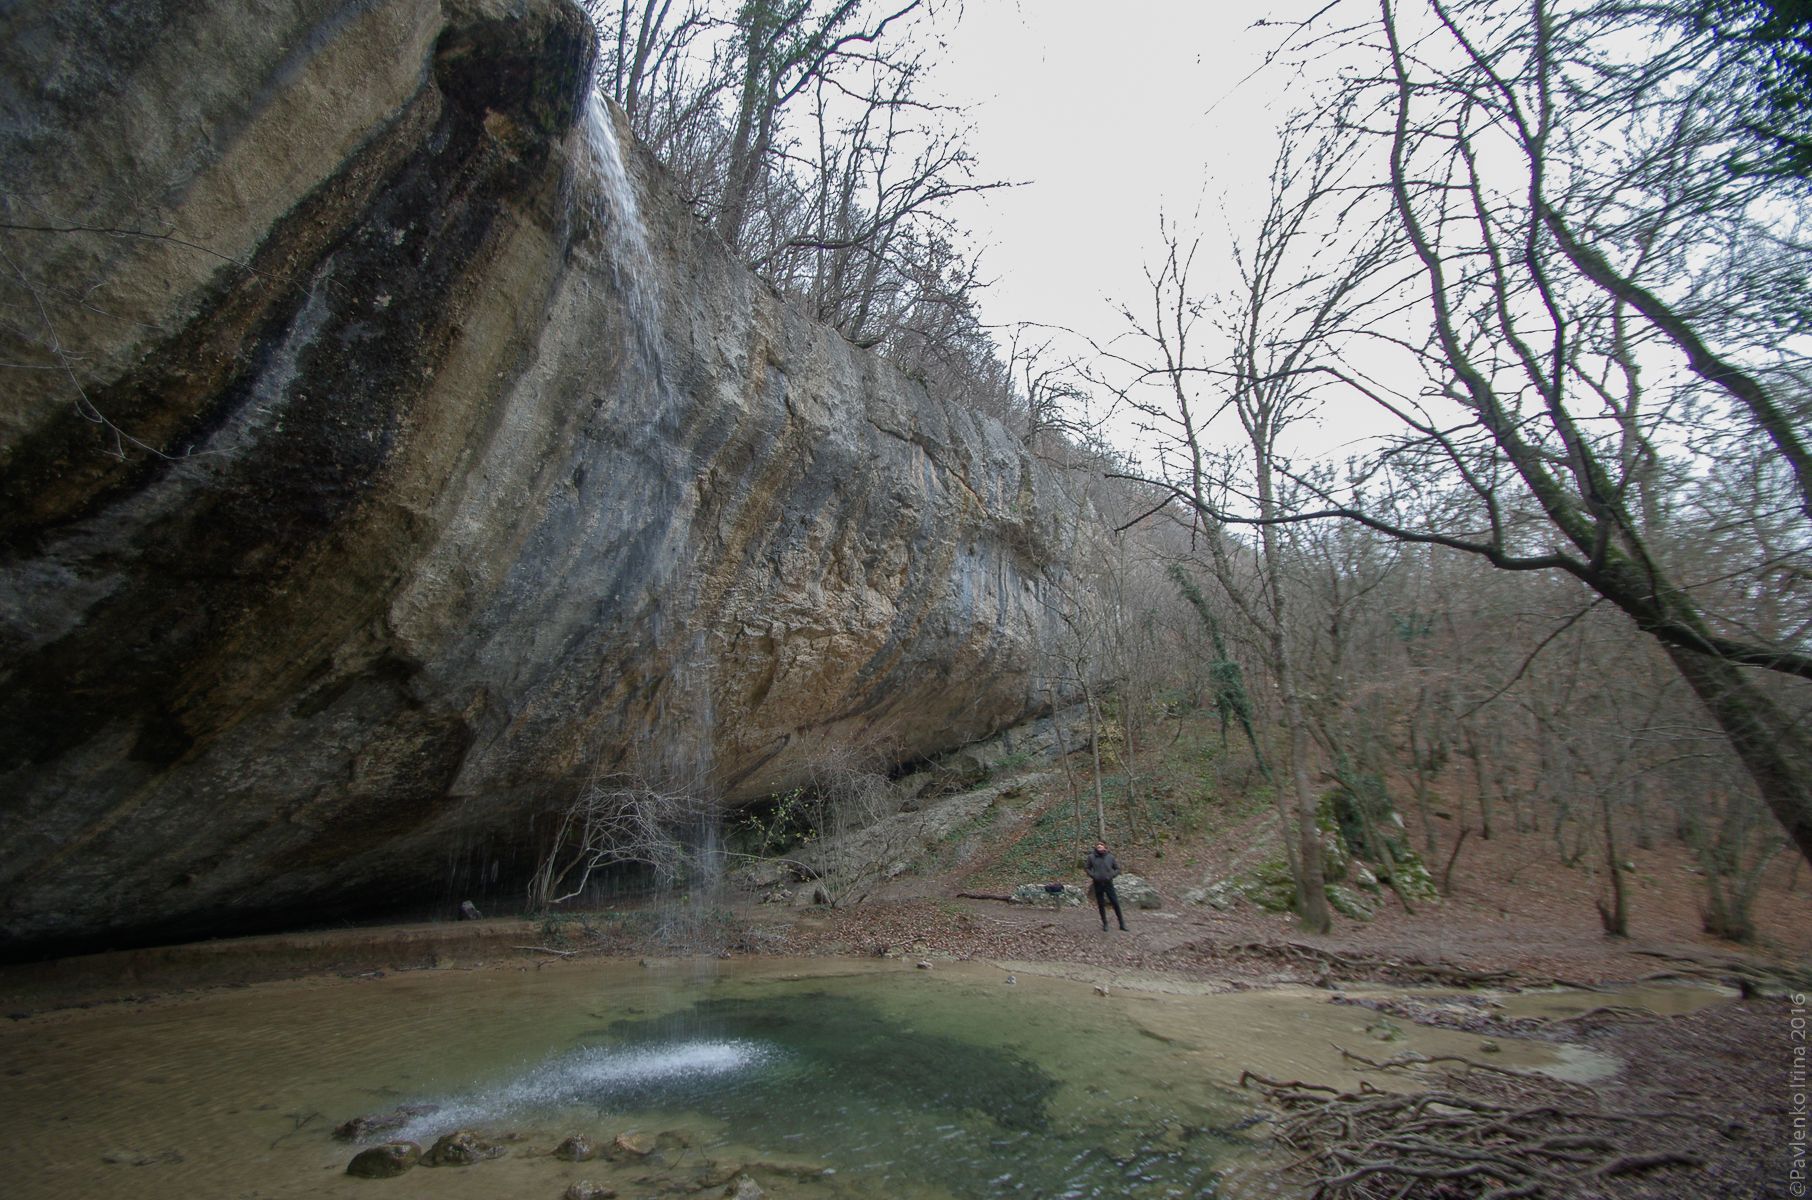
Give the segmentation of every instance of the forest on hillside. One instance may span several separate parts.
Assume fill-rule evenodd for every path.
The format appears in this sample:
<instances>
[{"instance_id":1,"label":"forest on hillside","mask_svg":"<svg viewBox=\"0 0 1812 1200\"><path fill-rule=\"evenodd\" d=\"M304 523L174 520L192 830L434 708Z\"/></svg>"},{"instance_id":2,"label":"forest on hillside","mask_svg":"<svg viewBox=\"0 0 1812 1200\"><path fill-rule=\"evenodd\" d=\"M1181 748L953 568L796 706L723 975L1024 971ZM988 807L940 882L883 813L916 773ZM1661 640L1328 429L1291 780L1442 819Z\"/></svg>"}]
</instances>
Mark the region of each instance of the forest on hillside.
<instances>
[{"instance_id":1,"label":"forest on hillside","mask_svg":"<svg viewBox=\"0 0 1812 1200\"><path fill-rule=\"evenodd\" d=\"M1677 838L1702 867L1704 929L1741 941L1764 869L1780 854L1812 856L1812 653L1812 451L1808 451L1808 187L1812 175L1812 18L1785 0L1343 3L1260 20L1277 35L1266 71L1288 73L1299 104L1281 125L1255 218L1224 230L1166 216L1145 267L1146 292L1117 298L1117 337L984 321L982 256L950 215L953 199L999 186L966 149L964 112L925 91L924 77L961 9L929 0L593 1L601 38L599 80L707 223L785 297L923 380L934 396L995 414L1068 477L1114 532L1066 531L1076 575L1050 581L1069 637L1046 649L1049 678L1135 749L1177 705L1212 705L1268 764L1306 926L1327 927L1315 817L1328 780L1417 808L1433 854L1432 794L1464 796L1455 836L1548 829L1559 861L1604 870L1606 932L1628 927L1618 868L1628 847ZM1362 433L1316 451L1313 432L1348 421Z\"/></svg>"}]
</instances>

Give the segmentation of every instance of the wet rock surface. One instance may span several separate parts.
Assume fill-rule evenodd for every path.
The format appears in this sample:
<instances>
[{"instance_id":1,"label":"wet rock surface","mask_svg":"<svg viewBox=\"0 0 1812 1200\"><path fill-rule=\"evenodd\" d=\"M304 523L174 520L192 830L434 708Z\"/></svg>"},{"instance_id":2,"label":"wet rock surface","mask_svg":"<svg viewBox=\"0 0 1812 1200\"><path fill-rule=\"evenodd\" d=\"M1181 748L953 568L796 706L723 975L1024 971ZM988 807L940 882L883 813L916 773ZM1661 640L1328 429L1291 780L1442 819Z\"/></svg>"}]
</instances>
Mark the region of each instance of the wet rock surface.
<instances>
[{"instance_id":1,"label":"wet rock surface","mask_svg":"<svg viewBox=\"0 0 1812 1200\"><path fill-rule=\"evenodd\" d=\"M0 439L0 956L246 932L465 897L480 910L517 895L533 864L532 825L637 746L684 747L732 802L786 790L826 753L882 737L904 762L970 743L1042 707L1031 661L1065 570L1058 533L1077 519L1042 466L999 424L954 407L784 306L707 235L635 148L612 175L613 118L585 110L591 32L563 0L305 0L272 12L207 0L164 22L101 0L33 0L9 12L5 76L38 80L27 119L0 129L7 222L61 228L24 260L11 299L46 298L59 349L31 330L0 329L0 358L48 368L11 374ZM91 230L180 230L181 237L124 239Z\"/></svg>"},{"instance_id":2,"label":"wet rock surface","mask_svg":"<svg viewBox=\"0 0 1812 1200\"><path fill-rule=\"evenodd\" d=\"M565 1161L578 1162L589 1161L597 1156L597 1148L590 1138L580 1135L573 1135L562 1140L553 1152L555 1157Z\"/></svg>"},{"instance_id":3,"label":"wet rock surface","mask_svg":"<svg viewBox=\"0 0 1812 1200\"><path fill-rule=\"evenodd\" d=\"M422 1165L430 1167L455 1166L468 1166L501 1157L507 1152L506 1148L470 1130L460 1130L440 1137L421 1159Z\"/></svg>"},{"instance_id":4,"label":"wet rock surface","mask_svg":"<svg viewBox=\"0 0 1812 1200\"><path fill-rule=\"evenodd\" d=\"M413 1105L403 1105L384 1113L364 1114L352 1117L335 1127L333 1134L337 1139L351 1141L364 1140L376 1134L393 1131L401 1128L411 1119L436 1112L438 1106L425 1104Z\"/></svg>"},{"instance_id":5,"label":"wet rock surface","mask_svg":"<svg viewBox=\"0 0 1812 1200\"><path fill-rule=\"evenodd\" d=\"M356 1177L373 1179L390 1178L400 1175L423 1161L422 1149L417 1143L404 1141L387 1143L365 1149L354 1156L348 1164L346 1174Z\"/></svg>"},{"instance_id":6,"label":"wet rock surface","mask_svg":"<svg viewBox=\"0 0 1812 1200\"><path fill-rule=\"evenodd\" d=\"M608 1151L608 1155L611 1159L619 1161L630 1161L644 1159L654 1154L658 1147L657 1137L649 1134L632 1132L616 1135Z\"/></svg>"}]
</instances>

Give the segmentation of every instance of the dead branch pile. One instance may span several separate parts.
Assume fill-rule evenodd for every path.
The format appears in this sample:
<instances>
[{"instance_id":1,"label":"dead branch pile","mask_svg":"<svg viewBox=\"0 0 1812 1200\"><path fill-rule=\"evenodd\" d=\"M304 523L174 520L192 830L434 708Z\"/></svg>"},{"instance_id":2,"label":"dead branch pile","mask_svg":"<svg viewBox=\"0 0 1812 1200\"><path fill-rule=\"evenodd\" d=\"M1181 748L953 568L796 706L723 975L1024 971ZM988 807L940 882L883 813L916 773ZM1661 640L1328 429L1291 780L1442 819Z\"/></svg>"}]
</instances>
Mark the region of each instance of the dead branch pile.
<instances>
[{"instance_id":1,"label":"dead branch pile","mask_svg":"<svg viewBox=\"0 0 1812 1200\"><path fill-rule=\"evenodd\" d=\"M1628 1133L1659 1121L1698 1121L1699 1114L1610 1112L1561 1106L1547 1101L1501 1103L1449 1090L1404 1094L1384 1092L1362 1082L1357 1092L1293 1081L1278 1081L1247 1071L1240 1076L1241 1087L1256 1086L1284 1115L1275 1127L1278 1141L1303 1154L1291 1167L1309 1176L1314 1200L1508 1200L1512 1197L1576 1196L1600 1181L1667 1166L1701 1166L1698 1156L1678 1150L1644 1150L1627 1144Z\"/></svg>"}]
</instances>

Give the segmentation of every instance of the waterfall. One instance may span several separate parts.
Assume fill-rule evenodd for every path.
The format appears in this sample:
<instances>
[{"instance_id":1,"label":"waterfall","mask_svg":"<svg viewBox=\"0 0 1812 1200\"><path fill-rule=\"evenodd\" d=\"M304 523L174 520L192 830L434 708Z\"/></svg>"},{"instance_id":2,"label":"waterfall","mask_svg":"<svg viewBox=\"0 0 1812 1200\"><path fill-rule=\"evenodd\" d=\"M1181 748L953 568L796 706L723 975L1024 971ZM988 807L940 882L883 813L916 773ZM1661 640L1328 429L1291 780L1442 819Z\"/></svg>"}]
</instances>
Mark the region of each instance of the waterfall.
<instances>
[{"instance_id":1,"label":"waterfall","mask_svg":"<svg viewBox=\"0 0 1812 1200\"><path fill-rule=\"evenodd\" d=\"M662 310L657 273L634 183L627 170L607 99L594 89L586 103L580 126L584 149L585 175L591 186L589 199L607 238L609 268L618 292L622 296L644 366L655 376L658 386L662 386Z\"/></svg>"},{"instance_id":2,"label":"waterfall","mask_svg":"<svg viewBox=\"0 0 1812 1200\"><path fill-rule=\"evenodd\" d=\"M661 800L659 826L646 849L661 893L654 910L656 940L685 954L714 954L722 945L718 920L723 898L724 854L721 834L722 816L714 785L714 675L701 631L671 662L654 695L657 716L625 770ZM584 207L602 226L607 269L626 316L639 365L653 388L656 412L673 408L665 367L661 283L635 183L628 170L608 100L596 90L589 96L580 124L581 170L574 202ZM661 615L657 605L645 634L654 645L663 644Z\"/></svg>"},{"instance_id":3,"label":"waterfall","mask_svg":"<svg viewBox=\"0 0 1812 1200\"><path fill-rule=\"evenodd\" d=\"M724 899L724 854L721 808L715 787L715 741L714 670L706 652L704 633L699 633L665 679L650 740L643 748L650 773L677 781L679 790L695 801L686 810L676 813L668 831L672 839L672 855L661 874L663 894L657 910L658 940L688 954L713 953L722 947L718 924Z\"/></svg>"}]
</instances>

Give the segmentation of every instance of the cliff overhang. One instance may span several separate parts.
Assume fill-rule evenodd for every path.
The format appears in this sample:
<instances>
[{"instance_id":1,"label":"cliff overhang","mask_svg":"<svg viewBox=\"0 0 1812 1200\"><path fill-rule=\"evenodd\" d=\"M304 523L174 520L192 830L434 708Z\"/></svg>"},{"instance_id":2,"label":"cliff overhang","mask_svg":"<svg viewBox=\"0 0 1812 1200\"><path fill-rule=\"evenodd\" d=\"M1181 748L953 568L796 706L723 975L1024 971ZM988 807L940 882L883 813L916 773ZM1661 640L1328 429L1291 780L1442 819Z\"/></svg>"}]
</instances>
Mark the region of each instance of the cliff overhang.
<instances>
[{"instance_id":1,"label":"cliff overhang","mask_svg":"<svg viewBox=\"0 0 1812 1200\"><path fill-rule=\"evenodd\" d=\"M1067 534L1083 517L1004 428L926 390L787 307L704 231L588 91L592 32L562 0L306 0L275 15L223 2L126 8L87 1L19 5L5 16L5 244L21 268L8 283L0 441L0 953L13 957L403 912L521 890L560 811L601 771L682 774L730 804L794 785L821 756L854 747L902 762L974 740L1026 716L1047 692L1037 670Z\"/></svg>"}]
</instances>

